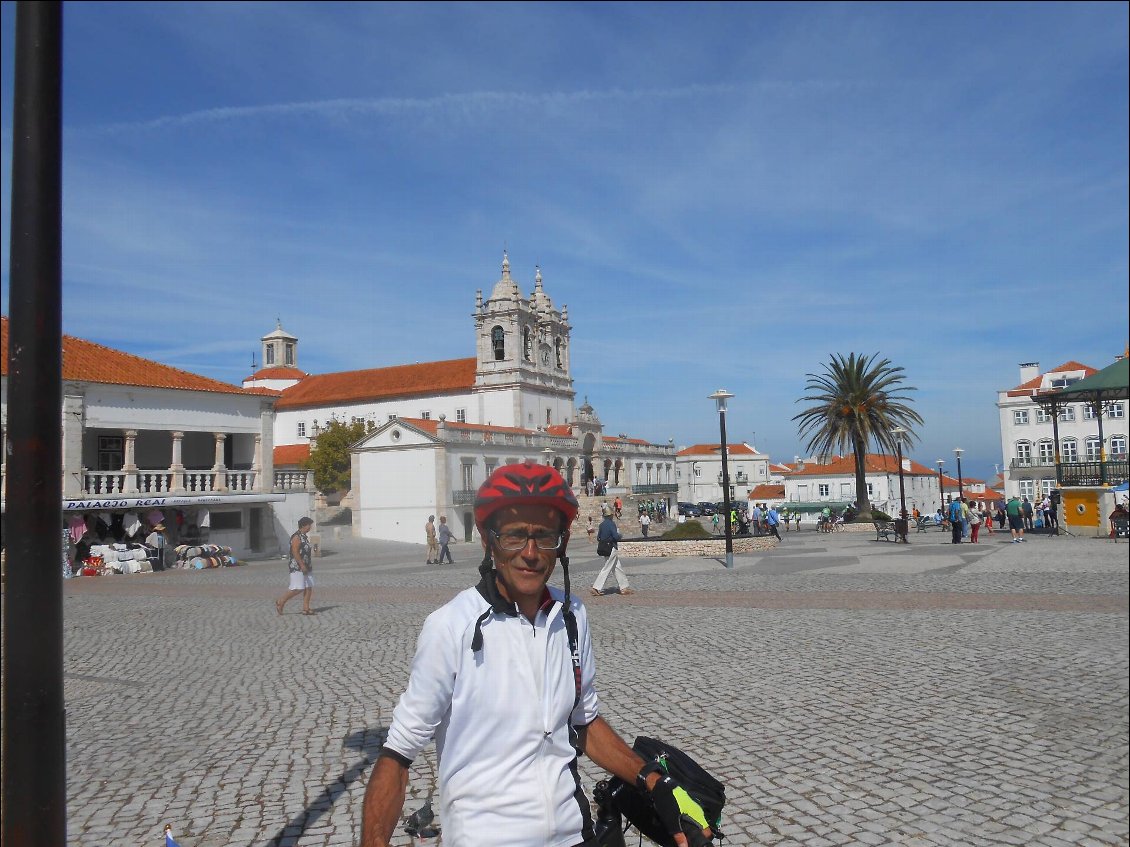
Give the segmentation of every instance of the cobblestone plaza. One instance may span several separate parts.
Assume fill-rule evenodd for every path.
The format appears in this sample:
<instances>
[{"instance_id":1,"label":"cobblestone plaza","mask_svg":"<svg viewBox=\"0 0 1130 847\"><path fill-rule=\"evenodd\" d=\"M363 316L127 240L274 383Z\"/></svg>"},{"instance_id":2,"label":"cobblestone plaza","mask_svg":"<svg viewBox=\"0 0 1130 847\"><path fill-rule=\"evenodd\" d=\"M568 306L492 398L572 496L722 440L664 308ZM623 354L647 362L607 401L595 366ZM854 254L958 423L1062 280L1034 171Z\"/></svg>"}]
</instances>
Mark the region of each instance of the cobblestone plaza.
<instances>
[{"instance_id":1,"label":"cobblestone plaza","mask_svg":"<svg viewBox=\"0 0 1130 847\"><path fill-rule=\"evenodd\" d=\"M875 542L872 533L790 533L776 550L737 555L733 572L712 559L626 559L635 596L590 598L587 590L601 561L584 538L573 541L572 585L591 610L602 712L629 741L637 734L656 735L693 753L727 785L726 845L1117 845L1128 840L1128 546L1105 540L1042 537L1011 545L1005 532L955 547L941 531L912 535L910 546ZM72 845L160 845L168 822L182 847L357 844L365 780L407 675L419 627L430 611L473 582L480 551L456 544L454 566L426 566L423 546L350 540L329 543L315 563L315 617L301 616L296 602L279 618L272 602L286 585L286 564L276 559L229 569L67 580L65 586L68 834ZM406 813L420 805L432 786L434 747L414 764ZM585 760L583 781L589 790L600 776Z\"/></svg>"}]
</instances>

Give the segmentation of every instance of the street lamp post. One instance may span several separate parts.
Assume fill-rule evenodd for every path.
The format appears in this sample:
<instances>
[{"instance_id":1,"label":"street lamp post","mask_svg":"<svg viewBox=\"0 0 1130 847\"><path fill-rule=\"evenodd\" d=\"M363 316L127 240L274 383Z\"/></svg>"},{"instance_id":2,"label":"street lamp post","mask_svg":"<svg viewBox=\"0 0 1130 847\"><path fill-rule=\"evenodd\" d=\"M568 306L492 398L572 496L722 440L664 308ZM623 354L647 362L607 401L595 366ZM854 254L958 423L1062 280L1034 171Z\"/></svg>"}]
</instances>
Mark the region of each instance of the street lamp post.
<instances>
[{"instance_id":1,"label":"street lamp post","mask_svg":"<svg viewBox=\"0 0 1130 847\"><path fill-rule=\"evenodd\" d=\"M938 474L940 498L940 508L944 515L945 506L944 493L943 467L945 462L943 459L937 459L936 463L938 467Z\"/></svg>"},{"instance_id":2,"label":"street lamp post","mask_svg":"<svg viewBox=\"0 0 1130 847\"><path fill-rule=\"evenodd\" d=\"M725 566L728 570L733 568L733 540L730 516L731 512L730 487L728 467L728 456L726 432L726 421L727 401L735 395L720 388L708 398L715 400L719 416L720 428L724 503L725 513L724 519L725 533Z\"/></svg>"},{"instance_id":3,"label":"street lamp post","mask_svg":"<svg viewBox=\"0 0 1130 847\"><path fill-rule=\"evenodd\" d=\"M902 449L903 437L906 433L905 429L896 427L892 431L897 440L897 451L900 492L900 517L901 521L898 527L898 531L901 535L903 543L908 543L908 513L906 509L903 464L903 453Z\"/></svg>"},{"instance_id":4,"label":"street lamp post","mask_svg":"<svg viewBox=\"0 0 1130 847\"><path fill-rule=\"evenodd\" d=\"M961 456L963 452L963 448L954 448L954 452L957 460L957 469L959 488L959 500L963 498L963 483L961 467Z\"/></svg>"}]
</instances>

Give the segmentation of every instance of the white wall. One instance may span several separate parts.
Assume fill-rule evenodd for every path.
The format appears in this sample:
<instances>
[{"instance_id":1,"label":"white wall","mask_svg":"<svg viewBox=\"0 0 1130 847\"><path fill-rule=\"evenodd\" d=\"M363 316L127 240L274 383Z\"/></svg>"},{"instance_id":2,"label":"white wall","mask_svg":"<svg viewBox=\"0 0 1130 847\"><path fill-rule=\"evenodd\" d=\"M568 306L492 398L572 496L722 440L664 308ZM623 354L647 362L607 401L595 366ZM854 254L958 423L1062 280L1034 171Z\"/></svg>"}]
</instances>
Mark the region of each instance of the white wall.
<instances>
[{"instance_id":1,"label":"white wall","mask_svg":"<svg viewBox=\"0 0 1130 847\"><path fill-rule=\"evenodd\" d=\"M85 395L85 420L87 429L151 429L187 431L260 433L260 413L262 398L257 395L244 396L236 394L93 384L82 384Z\"/></svg>"},{"instance_id":2,"label":"white wall","mask_svg":"<svg viewBox=\"0 0 1130 847\"><path fill-rule=\"evenodd\" d=\"M361 497L356 506L355 526L359 526L362 537L425 544L424 526L429 515L436 514L437 455L440 451L437 446L362 452L359 457L358 468L361 478Z\"/></svg>"},{"instance_id":3,"label":"white wall","mask_svg":"<svg viewBox=\"0 0 1130 847\"><path fill-rule=\"evenodd\" d=\"M444 413L449 421L456 422L456 410L462 408L466 410L467 422L474 423L482 422L477 417L478 403L469 392L465 393L347 404L339 404L310 408L295 409L285 408L277 410L274 429L275 445L304 444L309 442L314 420L323 425L336 415L336 419L348 422L354 417L372 420L379 426L387 422L389 415L405 418L419 418L424 411L430 412L431 420L437 420ZM305 423L307 436L302 437L297 436L297 425L300 421Z\"/></svg>"},{"instance_id":4,"label":"white wall","mask_svg":"<svg viewBox=\"0 0 1130 847\"><path fill-rule=\"evenodd\" d=\"M270 503L270 508L265 517L271 521L271 529L264 532L264 537L269 537L272 531L278 545L278 551L280 555L289 548L289 539L292 533L297 530L298 519L305 516L314 518L314 494L305 492L288 492L284 501ZM313 531L317 531L316 524Z\"/></svg>"}]
</instances>

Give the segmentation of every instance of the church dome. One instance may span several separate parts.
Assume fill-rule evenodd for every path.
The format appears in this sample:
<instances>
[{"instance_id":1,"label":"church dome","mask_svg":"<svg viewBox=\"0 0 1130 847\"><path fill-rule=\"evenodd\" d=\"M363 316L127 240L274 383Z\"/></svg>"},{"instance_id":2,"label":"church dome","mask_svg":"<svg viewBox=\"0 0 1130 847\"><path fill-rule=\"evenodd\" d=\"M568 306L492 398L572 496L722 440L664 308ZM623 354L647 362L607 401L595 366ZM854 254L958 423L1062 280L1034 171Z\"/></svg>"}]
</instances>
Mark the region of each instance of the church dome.
<instances>
[{"instance_id":1,"label":"church dome","mask_svg":"<svg viewBox=\"0 0 1130 847\"><path fill-rule=\"evenodd\" d=\"M508 256L504 251L504 256L502 264L502 277L494 286L490 300L521 299L521 292L516 282L511 278L510 271L510 265Z\"/></svg>"}]
</instances>

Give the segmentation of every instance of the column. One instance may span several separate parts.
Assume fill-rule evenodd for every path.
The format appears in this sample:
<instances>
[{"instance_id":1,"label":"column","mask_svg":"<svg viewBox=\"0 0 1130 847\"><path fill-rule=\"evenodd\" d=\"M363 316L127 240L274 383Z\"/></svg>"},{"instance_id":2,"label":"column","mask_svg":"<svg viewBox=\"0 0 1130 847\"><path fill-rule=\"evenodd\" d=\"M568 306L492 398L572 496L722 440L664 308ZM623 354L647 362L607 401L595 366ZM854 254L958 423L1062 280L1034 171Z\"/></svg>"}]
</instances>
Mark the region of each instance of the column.
<instances>
[{"instance_id":1,"label":"column","mask_svg":"<svg viewBox=\"0 0 1130 847\"><path fill-rule=\"evenodd\" d=\"M124 461L122 470L125 474L123 484L123 493L134 493L138 492L137 479L137 473L138 469L135 461L137 430L124 430Z\"/></svg>"},{"instance_id":2,"label":"column","mask_svg":"<svg viewBox=\"0 0 1130 847\"><path fill-rule=\"evenodd\" d=\"M227 436L223 433L214 433L215 445L215 461L213 469L214 480L213 483L213 489L217 491L226 491L227 487L226 468L224 464L224 446Z\"/></svg>"},{"instance_id":3,"label":"column","mask_svg":"<svg viewBox=\"0 0 1130 847\"><path fill-rule=\"evenodd\" d=\"M169 471L172 477L170 488L170 493L184 493L186 489L184 483L184 466L182 460L182 444L185 433L174 430L171 434L172 441L171 448L171 460Z\"/></svg>"},{"instance_id":4,"label":"column","mask_svg":"<svg viewBox=\"0 0 1130 847\"><path fill-rule=\"evenodd\" d=\"M259 465L261 474L257 479L257 490L269 492L273 490L275 484L273 458L273 435L275 416L273 405L274 401L265 401L261 404L260 421L260 434L259 438L260 452ZM272 511L268 509L265 514L272 515Z\"/></svg>"},{"instance_id":5,"label":"column","mask_svg":"<svg viewBox=\"0 0 1130 847\"><path fill-rule=\"evenodd\" d=\"M63 499L78 499L84 495L86 483L83 455L84 409L84 395L76 393L68 393L63 396L62 444L63 486Z\"/></svg>"},{"instance_id":6,"label":"column","mask_svg":"<svg viewBox=\"0 0 1130 847\"><path fill-rule=\"evenodd\" d=\"M250 488L252 490L262 490L263 487L261 482L262 472L262 434L257 432L254 436L254 452L251 470L253 475Z\"/></svg>"}]
</instances>

